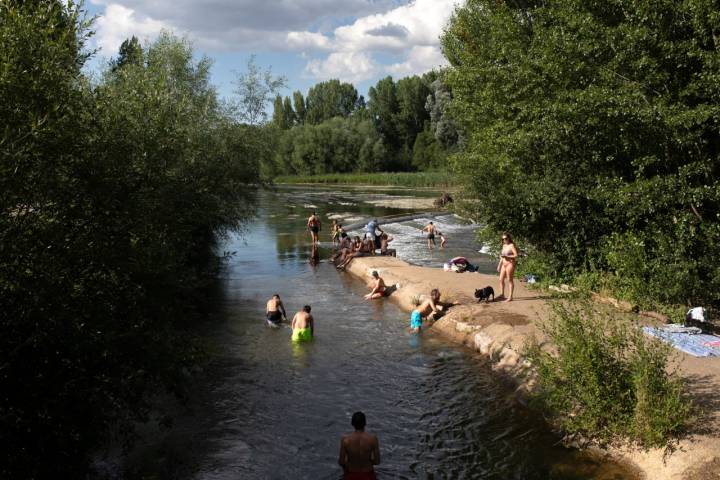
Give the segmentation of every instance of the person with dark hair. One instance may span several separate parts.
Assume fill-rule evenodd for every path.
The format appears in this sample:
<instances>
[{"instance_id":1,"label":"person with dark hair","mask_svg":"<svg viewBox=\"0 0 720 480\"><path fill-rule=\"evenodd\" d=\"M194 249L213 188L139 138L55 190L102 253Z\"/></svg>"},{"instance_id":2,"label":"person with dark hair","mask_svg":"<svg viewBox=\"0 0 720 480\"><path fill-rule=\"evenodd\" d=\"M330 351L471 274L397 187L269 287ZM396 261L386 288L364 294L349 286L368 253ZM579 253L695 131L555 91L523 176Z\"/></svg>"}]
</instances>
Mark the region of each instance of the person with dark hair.
<instances>
[{"instance_id":1,"label":"person with dark hair","mask_svg":"<svg viewBox=\"0 0 720 480\"><path fill-rule=\"evenodd\" d=\"M354 432L343 436L341 440L338 464L343 468L344 474L344 480L376 480L376 476L374 470L374 465L380 464L380 457L379 444L377 436L365 432L366 420L364 413L360 412L355 412L352 417L351 423L355 430Z\"/></svg>"},{"instance_id":2,"label":"person with dark hair","mask_svg":"<svg viewBox=\"0 0 720 480\"><path fill-rule=\"evenodd\" d=\"M442 311L443 307L440 303L441 294L437 288L431 290L430 297L419 303L417 307L412 311L410 319L410 327L415 332L419 332L422 327L422 319L427 318L433 320L438 319L443 313Z\"/></svg>"},{"instance_id":3,"label":"person with dark hair","mask_svg":"<svg viewBox=\"0 0 720 480\"><path fill-rule=\"evenodd\" d=\"M437 230L432 221L430 221L422 230L422 232L427 234L427 240L428 248L432 250L435 245L435 235Z\"/></svg>"},{"instance_id":4,"label":"person with dark hair","mask_svg":"<svg viewBox=\"0 0 720 480\"><path fill-rule=\"evenodd\" d=\"M371 292L365 295L364 298L368 300L378 299L384 297L387 292L387 288L384 281L377 271L372 271L372 275L373 279L372 288Z\"/></svg>"},{"instance_id":5,"label":"person with dark hair","mask_svg":"<svg viewBox=\"0 0 720 480\"><path fill-rule=\"evenodd\" d=\"M501 239L503 244L497 270L500 275L499 281L501 293L498 298L505 298L505 280L507 280L509 290L509 294L505 301L508 302L512 301L514 289L514 272L516 267L516 263L518 255L518 250L511 236L507 232L502 235Z\"/></svg>"},{"instance_id":6,"label":"person with dark hair","mask_svg":"<svg viewBox=\"0 0 720 480\"><path fill-rule=\"evenodd\" d=\"M390 242L394 240L394 238L386 233L382 233L380 237L381 245L380 249L381 251L381 255L386 256L391 256L396 257L396 250L388 248Z\"/></svg>"},{"instance_id":7,"label":"person with dark hair","mask_svg":"<svg viewBox=\"0 0 720 480\"><path fill-rule=\"evenodd\" d=\"M299 342L312 341L314 334L314 321L313 317L310 313L312 308L308 305L305 305L300 311L296 313L291 323L292 333L292 342Z\"/></svg>"},{"instance_id":8,"label":"person with dark hair","mask_svg":"<svg viewBox=\"0 0 720 480\"><path fill-rule=\"evenodd\" d=\"M267 301L266 308L266 316L269 326L278 326L282 320L287 321L285 308L280 298L279 294L275 293L270 300Z\"/></svg>"},{"instance_id":9,"label":"person with dark hair","mask_svg":"<svg viewBox=\"0 0 720 480\"><path fill-rule=\"evenodd\" d=\"M321 227L321 222L315 211L313 211L311 216L308 218L307 225L308 230L311 232L311 236L312 244L317 244L319 240L318 239L318 233Z\"/></svg>"}]
</instances>

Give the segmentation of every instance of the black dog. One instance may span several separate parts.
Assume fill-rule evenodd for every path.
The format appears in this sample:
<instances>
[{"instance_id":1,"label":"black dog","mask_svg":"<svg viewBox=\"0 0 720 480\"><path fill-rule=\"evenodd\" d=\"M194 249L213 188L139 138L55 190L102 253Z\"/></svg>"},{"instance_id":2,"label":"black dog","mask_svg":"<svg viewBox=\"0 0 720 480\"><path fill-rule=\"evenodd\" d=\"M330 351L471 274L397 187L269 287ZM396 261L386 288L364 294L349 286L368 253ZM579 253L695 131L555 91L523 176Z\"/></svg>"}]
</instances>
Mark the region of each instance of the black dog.
<instances>
[{"instance_id":1,"label":"black dog","mask_svg":"<svg viewBox=\"0 0 720 480\"><path fill-rule=\"evenodd\" d=\"M480 303L482 300L486 300L486 303L489 303L491 295L494 302L494 289L490 286L480 289L476 289L474 295Z\"/></svg>"}]
</instances>

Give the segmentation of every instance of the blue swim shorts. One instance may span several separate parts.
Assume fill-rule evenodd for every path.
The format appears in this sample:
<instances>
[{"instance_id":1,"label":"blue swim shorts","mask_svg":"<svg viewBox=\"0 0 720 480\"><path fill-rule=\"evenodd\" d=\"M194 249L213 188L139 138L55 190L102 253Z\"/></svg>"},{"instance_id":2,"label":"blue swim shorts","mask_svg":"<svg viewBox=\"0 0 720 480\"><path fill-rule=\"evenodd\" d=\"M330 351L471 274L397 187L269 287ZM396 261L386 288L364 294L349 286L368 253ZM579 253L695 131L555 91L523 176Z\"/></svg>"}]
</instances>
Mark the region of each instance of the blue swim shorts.
<instances>
[{"instance_id":1,"label":"blue swim shorts","mask_svg":"<svg viewBox=\"0 0 720 480\"><path fill-rule=\"evenodd\" d=\"M420 328L422 325L422 318L420 313L416 310L415 310L411 313L410 322L410 327L413 328Z\"/></svg>"}]
</instances>

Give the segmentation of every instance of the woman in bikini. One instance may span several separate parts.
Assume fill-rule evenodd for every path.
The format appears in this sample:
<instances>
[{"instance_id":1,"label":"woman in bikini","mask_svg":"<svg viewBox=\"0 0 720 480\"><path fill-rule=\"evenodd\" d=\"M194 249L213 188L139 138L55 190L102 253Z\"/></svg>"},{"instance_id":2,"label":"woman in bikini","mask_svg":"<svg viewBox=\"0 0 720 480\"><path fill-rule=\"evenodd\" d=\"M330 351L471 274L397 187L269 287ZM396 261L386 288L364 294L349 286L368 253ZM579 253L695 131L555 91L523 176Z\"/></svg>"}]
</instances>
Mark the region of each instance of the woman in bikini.
<instances>
[{"instance_id":1,"label":"woman in bikini","mask_svg":"<svg viewBox=\"0 0 720 480\"><path fill-rule=\"evenodd\" d=\"M508 302L512 301L514 286L514 280L513 276L515 270L518 253L517 249L510 235L505 232L502 236L502 240L503 244L501 252L500 259L497 269L500 275L500 289L501 291L500 298L503 298L505 293L505 280L507 279L509 290L509 294L505 301Z\"/></svg>"}]
</instances>

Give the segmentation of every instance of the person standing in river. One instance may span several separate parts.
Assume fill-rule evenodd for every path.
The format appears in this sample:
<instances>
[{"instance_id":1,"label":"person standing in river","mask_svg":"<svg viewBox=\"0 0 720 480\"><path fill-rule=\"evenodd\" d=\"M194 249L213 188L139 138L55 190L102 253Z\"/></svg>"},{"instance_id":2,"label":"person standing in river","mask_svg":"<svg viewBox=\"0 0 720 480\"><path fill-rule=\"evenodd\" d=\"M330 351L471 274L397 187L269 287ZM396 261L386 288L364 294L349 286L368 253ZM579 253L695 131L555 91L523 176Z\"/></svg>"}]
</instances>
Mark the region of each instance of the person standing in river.
<instances>
[{"instance_id":1,"label":"person standing in river","mask_svg":"<svg viewBox=\"0 0 720 480\"><path fill-rule=\"evenodd\" d=\"M298 312L297 312L293 318L291 325L292 331L292 336L291 338L293 342L299 342L312 341L314 334L314 318L310 313L312 308L308 305L306 305Z\"/></svg>"},{"instance_id":2,"label":"person standing in river","mask_svg":"<svg viewBox=\"0 0 720 480\"><path fill-rule=\"evenodd\" d=\"M435 235L436 229L432 221L422 229L422 232L427 234L427 240L428 248L431 250L435 247Z\"/></svg>"},{"instance_id":3,"label":"person standing in river","mask_svg":"<svg viewBox=\"0 0 720 480\"><path fill-rule=\"evenodd\" d=\"M272 298L267 301L266 306L266 316L269 326L279 326L281 320L287 321L285 308L280 298L279 294L275 293Z\"/></svg>"},{"instance_id":4,"label":"person standing in river","mask_svg":"<svg viewBox=\"0 0 720 480\"><path fill-rule=\"evenodd\" d=\"M501 238L503 243L499 262L497 268L498 273L500 274L500 287L501 293L499 298L505 298L505 279L508 282L509 294L505 301L508 302L512 301L514 289L514 273L516 266L516 262L518 255L517 249L511 237L508 233L504 233Z\"/></svg>"},{"instance_id":5,"label":"person standing in river","mask_svg":"<svg viewBox=\"0 0 720 480\"><path fill-rule=\"evenodd\" d=\"M333 219L330 232L331 234L331 238L333 246L334 247L335 247L338 239L338 234L339 234L338 230L339 224L338 226L337 220Z\"/></svg>"},{"instance_id":6,"label":"person standing in river","mask_svg":"<svg viewBox=\"0 0 720 480\"><path fill-rule=\"evenodd\" d=\"M377 219L372 219L365 227L366 232L365 237L372 240L373 246L373 250L380 248L378 239L379 239L377 232L384 233L379 227Z\"/></svg>"},{"instance_id":7,"label":"person standing in river","mask_svg":"<svg viewBox=\"0 0 720 480\"><path fill-rule=\"evenodd\" d=\"M307 227L311 234L311 240L313 244L317 244L319 240L318 239L318 233L321 228L321 222L315 211L313 211L307 222Z\"/></svg>"},{"instance_id":8,"label":"person standing in river","mask_svg":"<svg viewBox=\"0 0 720 480\"><path fill-rule=\"evenodd\" d=\"M355 430L354 432L343 436L340 443L340 449L338 463L343 469L343 476L344 480L377 480L374 470L374 466L380 464L380 455L378 436L365 432L366 420L364 413L360 412L355 412L351 419L351 423Z\"/></svg>"}]
</instances>

